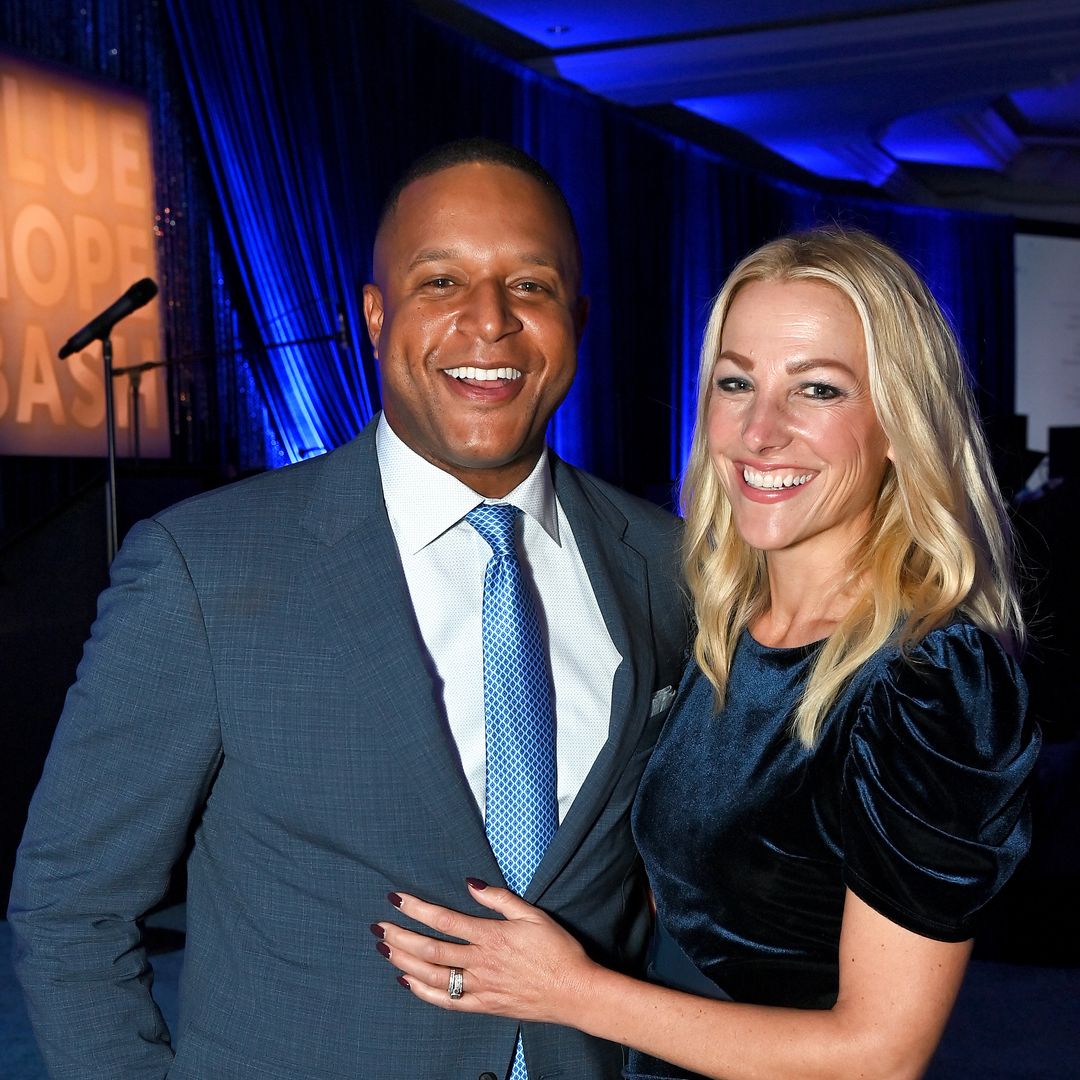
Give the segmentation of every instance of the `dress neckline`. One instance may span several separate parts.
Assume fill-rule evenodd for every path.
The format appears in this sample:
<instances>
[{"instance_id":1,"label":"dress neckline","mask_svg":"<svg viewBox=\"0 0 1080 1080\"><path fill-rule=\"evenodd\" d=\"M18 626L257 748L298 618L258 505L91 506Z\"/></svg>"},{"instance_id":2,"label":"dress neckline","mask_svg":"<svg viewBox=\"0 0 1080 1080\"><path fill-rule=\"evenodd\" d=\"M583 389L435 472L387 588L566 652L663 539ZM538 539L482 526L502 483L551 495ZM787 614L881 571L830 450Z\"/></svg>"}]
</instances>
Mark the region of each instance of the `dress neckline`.
<instances>
[{"instance_id":1,"label":"dress neckline","mask_svg":"<svg viewBox=\"0 0 1080 1080\"><path fill-rule=\"evenodd\" d=\"M792 646L771 646L763 644L754 637L748 627L744 627L742 634L743 639L748 642L759 653L765 655L784 656L785 654L794 657L807 656L819 649L828 638L821 638L805 644Z\"/></svg>"}]
</instances>

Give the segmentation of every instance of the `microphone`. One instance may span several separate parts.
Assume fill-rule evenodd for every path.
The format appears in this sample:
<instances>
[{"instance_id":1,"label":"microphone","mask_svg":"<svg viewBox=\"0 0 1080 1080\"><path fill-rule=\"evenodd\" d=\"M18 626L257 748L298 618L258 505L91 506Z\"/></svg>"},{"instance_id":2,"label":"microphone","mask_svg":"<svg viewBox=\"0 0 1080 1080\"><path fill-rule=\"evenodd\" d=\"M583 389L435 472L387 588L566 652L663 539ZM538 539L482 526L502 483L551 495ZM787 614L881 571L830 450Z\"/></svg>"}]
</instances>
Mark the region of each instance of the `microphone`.
<instances>
[{"instance_id":1,"label":"microphone","mask_svg":"<svg viewBox=\"0 0 1080 1080\"><path fill-rule=\"evenodd\" d=\"M92 342L107 337L115 324L146 304L158 294L158 287L151 278L146 277L132 285L122 296L69 339L58 352L59 359L63 360L73 353L81 351Z\"/></svg>"},{"instance_id":2,"label":"microphone","mask_svg":"<svg viewBox=\"0 0 1080 1080\"><path fill-rule=\"evenodd\" d=\"M336 343L338 348L344 353L348 353L350 349L350 341L343 306L339 304L336 310L337 329L336 336Z\"/></svg>"}]
</instances>

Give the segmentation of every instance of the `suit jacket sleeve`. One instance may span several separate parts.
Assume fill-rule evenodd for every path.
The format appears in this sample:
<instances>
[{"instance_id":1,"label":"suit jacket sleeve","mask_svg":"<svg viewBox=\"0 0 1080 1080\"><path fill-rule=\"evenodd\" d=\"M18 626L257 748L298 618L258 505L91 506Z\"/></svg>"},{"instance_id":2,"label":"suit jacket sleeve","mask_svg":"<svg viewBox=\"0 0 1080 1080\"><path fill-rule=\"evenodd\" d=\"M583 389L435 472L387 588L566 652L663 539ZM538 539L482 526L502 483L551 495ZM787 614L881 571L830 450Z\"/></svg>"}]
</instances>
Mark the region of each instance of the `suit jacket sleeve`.
<instances>
[{"instance_id":1,"label":"suit jacket sleeve","mask_svg":"<svg viewBox=\"0 0 1080 1080\"><path fill-rule=\"evenodd\" d=\"M15 963L41 1050L53 1077L135 1080L164 1077L173 1061L169 1033L150 992L152 979L136 920L162 896L221 756L213 676L199 602L182 557L168 532L159 524L143 523L133 530L112 567L110 588L101 596L97 617L63 713L30 814L17 862L9 915L15 941Z\"/></svg>"}]
</instances>

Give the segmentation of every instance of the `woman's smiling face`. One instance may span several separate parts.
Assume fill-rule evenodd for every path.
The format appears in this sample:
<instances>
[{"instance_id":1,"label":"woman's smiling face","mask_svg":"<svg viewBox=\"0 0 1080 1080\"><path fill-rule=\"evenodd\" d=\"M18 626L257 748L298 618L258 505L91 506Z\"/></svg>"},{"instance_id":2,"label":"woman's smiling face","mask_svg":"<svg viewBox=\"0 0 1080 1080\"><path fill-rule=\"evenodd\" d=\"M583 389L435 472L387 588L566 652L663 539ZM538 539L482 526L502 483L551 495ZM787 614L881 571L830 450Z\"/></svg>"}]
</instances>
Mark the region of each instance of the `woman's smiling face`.
<instances>
[{"instance_id":1,"label":"woman's smiling face","mask_svg":"<svg viewBox=\"0 0 1080 1080\"><path fill-rule=\"evenodd\" d=\"M848 553L868 528L891 451L871 401L864 334L856 311L841 291L818 281L753 281L738 290L726 315L719 354L712 372L707 422L710 457L732 507L736 527L747 544L767 552L802 549L823 569L842 566Z\"/></svg>"}]
</instances>

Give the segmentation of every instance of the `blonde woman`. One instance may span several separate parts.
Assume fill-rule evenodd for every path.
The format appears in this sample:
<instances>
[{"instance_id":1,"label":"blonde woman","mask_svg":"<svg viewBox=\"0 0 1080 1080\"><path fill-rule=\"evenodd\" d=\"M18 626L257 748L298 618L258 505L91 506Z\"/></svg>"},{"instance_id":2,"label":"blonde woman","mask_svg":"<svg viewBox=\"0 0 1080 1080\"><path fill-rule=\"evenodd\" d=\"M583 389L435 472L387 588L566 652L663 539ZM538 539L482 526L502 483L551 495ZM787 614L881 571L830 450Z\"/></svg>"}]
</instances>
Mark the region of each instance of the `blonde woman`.
<instances>
[{"instance_id":1,"label":"blonde woman","mask_svg":"<svg viewBox=\"0 0 1080 1080\"><path fill-rule=\"evenodd\" d=\"M464 944L440 941L382 922L383 948L413 994L440 1007L567 1025L632 1047L627 1078L919 1077L933 1055L963 977L977 913L1004 883L1028 846L1026 783L1039 743L1025 716L1026 695L1015 657L1023 636L1005 514L993 480L955 340L928 289L898 254L867 234L829 229L782 238L754 252L735 269L714 304L703 344L696 431L685 481L686 571L699 620L695 656L638 792L633 824L655 896L657 923L649 983L601 968L545 914L505 890L470 880L471 899L504 919L470 917L395 894L404 915ZM460 998L447 995L448 969L460 970Z\"/></svg>"}]
</instances>

